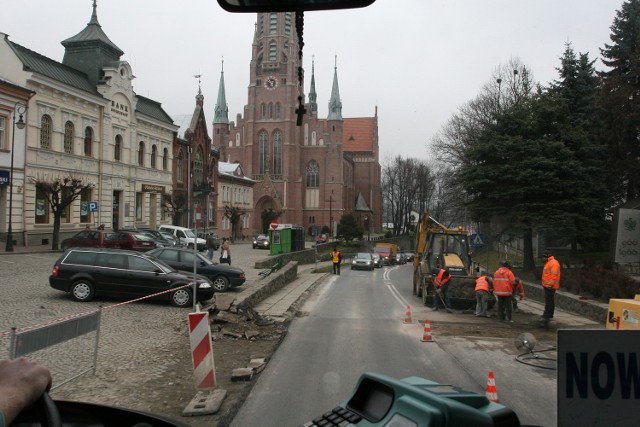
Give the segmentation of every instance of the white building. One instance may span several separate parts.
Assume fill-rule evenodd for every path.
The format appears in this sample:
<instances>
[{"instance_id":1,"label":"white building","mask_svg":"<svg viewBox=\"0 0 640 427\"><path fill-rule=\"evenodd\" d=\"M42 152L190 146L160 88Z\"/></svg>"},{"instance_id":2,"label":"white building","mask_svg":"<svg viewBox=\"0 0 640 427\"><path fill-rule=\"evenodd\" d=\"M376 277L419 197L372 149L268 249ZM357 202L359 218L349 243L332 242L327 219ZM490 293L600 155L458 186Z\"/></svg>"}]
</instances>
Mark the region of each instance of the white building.
<instances>
[{"instance_id":1,"label":"white building","mask_svg":"<svg viewBox=\"0 0 640 427\"><path fill-rule=\"evenodd\" d=\"M50 59L10 40L8 35L0 33L0 78L35 92L28 102L26 137L25 179L18 208L14 204L15 224L22 234L13 238L20 244L49 244L52 234L53 216L43 194L38 194L32 180L74 176L94 184L94 188L83 193L63 215L61 227L61 238L72 234L88 225L95 226L103 223L109 228L153 226L168 222L162 204L162 194L170 192L172 184L172 148L177 128L158 102L136 95L132 83L134 77L130 64L120 60L123 53L104 33L98 21L95 1L91 20L82 31L62 42L66 52L61 63ZM7 117L6 112L0 108L0 116Z\"/></svg>"}]
</instances>

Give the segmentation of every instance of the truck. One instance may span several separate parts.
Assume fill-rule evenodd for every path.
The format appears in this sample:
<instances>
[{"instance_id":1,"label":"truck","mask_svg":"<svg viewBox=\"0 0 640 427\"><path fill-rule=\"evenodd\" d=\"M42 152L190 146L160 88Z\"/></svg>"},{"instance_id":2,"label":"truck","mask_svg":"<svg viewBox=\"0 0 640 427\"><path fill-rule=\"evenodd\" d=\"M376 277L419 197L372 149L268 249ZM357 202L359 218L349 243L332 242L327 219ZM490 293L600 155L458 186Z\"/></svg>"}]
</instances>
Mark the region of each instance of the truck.
<instances>
[{"instance_id":1,"label":"truck","mask_svg":"<svg viewBox=\"0 0 640 427\"><path fill-rule=\"evenodd\" d=\"M472 260L469 241L469 232L461 227L450 229L439 223L426 212L422 214L416 228L415 243L416 250L413 261L413 294L421 298L424 304L432 304L435 293L433 282L434 275L442 268L447 269L451 275L448 292L453 308L462 309L469 309L476 306L475 285L476 273L480 270ZM491 307L495 301L490 301Z\"/></svg>"},{"instance_id":2,"label":"truck","mask_svg":"<svg viewBox=\"0 0 640 427\"><path fill-rule=\"evenodd\" d=\"M374 252L380 255L383 265L392 265L396 263L396 257L398 250L398 245L391 243L377 243L374 248Z\"/></svg>"}]
</instances>

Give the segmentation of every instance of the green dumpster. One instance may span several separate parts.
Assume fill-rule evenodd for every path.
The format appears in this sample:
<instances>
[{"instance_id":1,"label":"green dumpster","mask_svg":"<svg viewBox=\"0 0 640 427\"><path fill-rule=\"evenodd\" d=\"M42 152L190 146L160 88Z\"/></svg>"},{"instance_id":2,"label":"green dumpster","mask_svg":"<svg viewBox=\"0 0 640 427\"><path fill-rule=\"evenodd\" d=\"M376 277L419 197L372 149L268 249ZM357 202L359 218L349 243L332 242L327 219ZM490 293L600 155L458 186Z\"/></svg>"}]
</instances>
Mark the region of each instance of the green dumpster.
<instances>
[{"instance_id":1,"label":"green dumpster","mask_svg":"<svg viewBox=\"0 0 640 427\"><path fill-rule=\"evenodd\" d=\"M269 231L270 253L271 255L275 255L303 250L305 243L305 231L303 227L291 224L272 224L272 225Z\"/></svg>"}]
</instances>

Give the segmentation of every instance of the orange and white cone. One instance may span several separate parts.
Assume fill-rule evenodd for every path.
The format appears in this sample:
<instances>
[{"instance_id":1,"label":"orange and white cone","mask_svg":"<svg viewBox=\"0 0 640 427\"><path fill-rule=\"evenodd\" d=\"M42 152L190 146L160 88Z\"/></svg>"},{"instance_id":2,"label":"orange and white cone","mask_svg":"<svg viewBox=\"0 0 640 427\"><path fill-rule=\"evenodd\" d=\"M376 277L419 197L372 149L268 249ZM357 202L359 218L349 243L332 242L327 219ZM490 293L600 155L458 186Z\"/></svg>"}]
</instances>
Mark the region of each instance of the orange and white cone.
<instances>
[{"instance_id":1,"label":"orange and white cone","mask_svg":"<svg viewBox=\"0 0 640 427\"><path fill-rule=\"evenodd\" d=\"M408 324L413 323L412 320L411 306L407 304L407 308L405 316L404 324Z\"/></svg>"},{"instance_id":2,"label":"orange and white cone","mask_svg":"<svg viewBox=\"0 0 640 427\"><path fill-rule=\"evenodd\" d=\"M425 320L423 336L421 340L423 342L435 342L435 340L432 336L431 331L430 322L429 320Z\"/></svg>"},{"instance_id":3,"label":"orange and white cone","mask_svg":"<svg viewBox=\"0 0 640 427\"><path fill-rule=\"evenodd\" d=\"M489 374L486 389L486 398L490 401L495 403L499 403L497 391L497 388L495 382L494 372L490 370Z\"/></svg>"}]
</instances>

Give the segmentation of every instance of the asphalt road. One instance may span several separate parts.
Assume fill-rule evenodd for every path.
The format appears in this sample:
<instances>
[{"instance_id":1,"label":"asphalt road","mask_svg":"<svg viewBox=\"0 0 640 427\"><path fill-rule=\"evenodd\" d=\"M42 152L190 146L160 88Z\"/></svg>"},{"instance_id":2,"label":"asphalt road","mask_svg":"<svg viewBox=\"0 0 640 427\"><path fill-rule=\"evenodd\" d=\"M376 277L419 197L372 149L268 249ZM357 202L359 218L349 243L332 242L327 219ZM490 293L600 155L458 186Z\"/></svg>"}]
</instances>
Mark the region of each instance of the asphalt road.
<instances>
[{"instance_id":1,"label":"asphalt road","mask_svg":"<svg viewBox=\"0 0 640 427\"><path fill-rule=\"evenodd\" d=\"M330 410L349 396L362 372L371 371L397 378L417 376L484 394L490 370L495 372L501 403L514 410L523 424L551 426L556 425L555 396L555 372L528 367L516 362L513 339L476 337L437 336L437 331L432 332L437 342L422 342L424 329L420 323L405 324L406 306L417 301L411 294L411 266L377 268L374 272L343 270L341 276L333 276L321 285L302 308L303 315L292 323L286 338L265 370L259 378L245 404L232 423L232 427L259 425L263 427L276 427L301 425ZM417 303L413 309L413 319L437 319L437 323L454 322L477 322L472 315L435 313Z\"/></svg>"}]
</instances>

